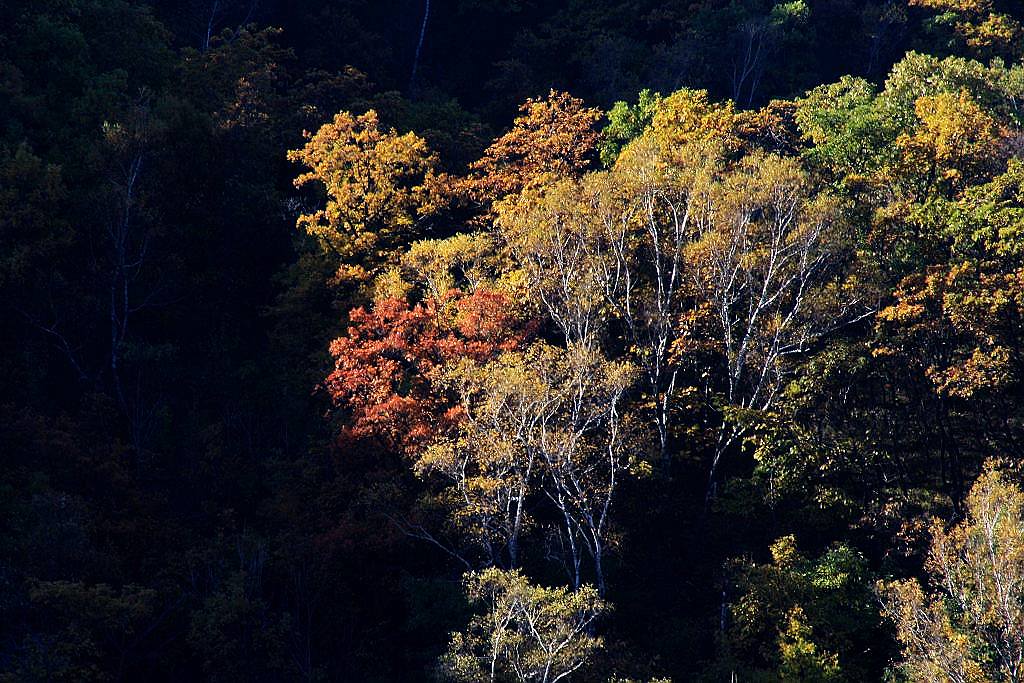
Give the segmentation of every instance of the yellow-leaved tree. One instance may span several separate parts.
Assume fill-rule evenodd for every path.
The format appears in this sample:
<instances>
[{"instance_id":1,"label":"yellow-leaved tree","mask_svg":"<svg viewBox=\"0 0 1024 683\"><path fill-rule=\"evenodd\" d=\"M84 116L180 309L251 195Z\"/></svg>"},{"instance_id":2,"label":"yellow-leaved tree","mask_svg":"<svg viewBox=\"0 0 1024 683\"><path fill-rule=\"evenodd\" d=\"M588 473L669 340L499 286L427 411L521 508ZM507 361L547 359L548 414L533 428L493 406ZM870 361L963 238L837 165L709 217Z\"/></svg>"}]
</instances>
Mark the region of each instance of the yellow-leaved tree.
<instances>
[{"instance_id":1,"label":"yellow-leaved tree","mask_svg":"<svg viewBox=\"0 0 1024 683\"><path fill-rule=\"evenodd\" d=\"M566 571L577 589L582 583L583 560L589 555L599 591L605 592L604 560L610 546L610 510L632 456L629 415L625 414L623 397L633 380L634 371L630 364L606 361L597 351L576 346L564 349L537 342L523 352L507 352L486 365L465 360L451 365L436 384L457 399L461 418L457 431L434 441L417 459L416 470L421 477L439 477L446 487L442 498L449 504L456 530L478 542L494 564L516 568L520 564L520 536L532 523L528 504L531 498L549 501L553 520L547 530L557 541Z\"/></svg>"},{"instance_id":2,"label":"yellow-leaved tree","mask_svg":"<svg viewBox=\"0 0 1024 683\"><path fill-rule=\"evenodd\" d=\"M521 572L491 569L465 575L465 589L470 602L483 608L480 614L474 617L465 631L453 634L448 654L441 659L441 673L444 678L461 683L557 683L578 672L603 645L602 638L592 635L592 624L610 608L592 587L586 586L573 590L564 587L548 588L531 584Z\"/></svg>"},{"instance_id":3,"label":"yellow-leaved tree","mask_svg":"<svg viewBox=\"0 0 1024 683\"><path fill-rule=\"evenodd\" d=\"M980 57L991 57L995 56L1014 57L1021 55L1024 26L1010 14L996 11L992 0L910 0L909 5L930 9L938 14L928 22L935 28L944 28L955 37L955 41L963 43Z\"/></svg>"},{"instance_id":4,"label":"yellow-leaved tree","mask_svg":"<svg viewBox=\"0 0 1024 683\"><path fill-rule=\"evenodd\" d=\"M964 683L1024 680L1024 492L991 467L982 474L967 496L965 519L947 531L940 521L933 524L931 547L925 567L930 579L925 587L913 579L880 586L886 601L884 611L895 624L899 641L903 644L904 670L912 681Z\"/></svg>"},{"instance_id":5,"label":"yellow-leaved tree","mask_svg":"<svg viewBox=\"0 0 1024 683\"><path fill-rule=\"evenodd\" d=\"M393 129L382 131L376 111L371 110L359 117L343 111L313 134L306 133L307 142L302 148L288 151L288 159L310 169L295 179L297 188L319 183L326 194L326 203L321 207L300 215L296 223L319 241L323 249L339 259L338 280L362 284L396 258L399 249L415 234L417 222L435 209L434 194L430 188L437 159L423 139L412 133L399 134Z\"/></svg>"}]
</instances>

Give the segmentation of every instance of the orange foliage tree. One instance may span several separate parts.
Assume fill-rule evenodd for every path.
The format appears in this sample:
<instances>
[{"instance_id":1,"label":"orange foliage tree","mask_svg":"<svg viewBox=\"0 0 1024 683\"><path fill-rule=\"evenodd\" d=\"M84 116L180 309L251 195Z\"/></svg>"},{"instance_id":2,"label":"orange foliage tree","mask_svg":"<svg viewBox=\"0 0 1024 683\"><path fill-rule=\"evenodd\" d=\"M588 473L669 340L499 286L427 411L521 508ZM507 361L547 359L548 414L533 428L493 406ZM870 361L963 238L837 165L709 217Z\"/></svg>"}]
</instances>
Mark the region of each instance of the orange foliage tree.
<instances>
[{"instance_id":1,"label":"orange foliage tree","mask_svg":"<svg viewBox=\"0 0 1024 683\"><path fill-rule=\"evenodd\" d=\"M432 387L431 380L448 361L465 358L480 362L492 359L502 351L518 348L530 335L531 325L515 313L505 295L490 290L480 289L469 295L453 290L444 301L431 298L413 306L398 298L379 299L370 308L358 307L351 312L347 334L333 341L330 348L336 367L325 381L325 386L336 406L348 414L339 442L346 445L368 440L409 455L434 435L457 422L458 414Z\"/></svg>"},{"instance_id":2,"label":"orange foliage tree","mask_svg":"<svg viewBox=\"0 0 1024 683\"><path fill-rule=\"evenodd\" d=\"M511 130L494 141L481 158L470 166L472 174L461 185L475 201L484 204L511 194L518 194L525 189L552 178L572 178L580 176L596 162L600 134L595 126L603 116L599 109L586 107L582 101L566 93L552 90L546 99L528 99L520 108L521 114L515 120Z\"/></svg>"}]
</instances>

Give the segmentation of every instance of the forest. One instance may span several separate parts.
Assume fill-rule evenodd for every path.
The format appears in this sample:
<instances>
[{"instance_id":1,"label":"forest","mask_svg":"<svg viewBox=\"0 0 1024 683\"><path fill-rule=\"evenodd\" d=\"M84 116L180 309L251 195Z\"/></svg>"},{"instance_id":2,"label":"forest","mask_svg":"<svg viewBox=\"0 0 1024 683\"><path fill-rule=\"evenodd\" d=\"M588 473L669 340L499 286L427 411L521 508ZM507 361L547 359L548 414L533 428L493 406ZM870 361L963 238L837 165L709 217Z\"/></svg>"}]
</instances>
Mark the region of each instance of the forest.
<instances>
[{"instance_id":1,"label":"forest","mask_svg":"<svg viewBox=\"0 0 1024 683\"><path fill-rule=\"evenodd\" d=\"M497 683L878 682L1013 683L1024 679L1024 1L995 0L0 0L0 681L304 681Z\"/></svg>"}]
</instances>

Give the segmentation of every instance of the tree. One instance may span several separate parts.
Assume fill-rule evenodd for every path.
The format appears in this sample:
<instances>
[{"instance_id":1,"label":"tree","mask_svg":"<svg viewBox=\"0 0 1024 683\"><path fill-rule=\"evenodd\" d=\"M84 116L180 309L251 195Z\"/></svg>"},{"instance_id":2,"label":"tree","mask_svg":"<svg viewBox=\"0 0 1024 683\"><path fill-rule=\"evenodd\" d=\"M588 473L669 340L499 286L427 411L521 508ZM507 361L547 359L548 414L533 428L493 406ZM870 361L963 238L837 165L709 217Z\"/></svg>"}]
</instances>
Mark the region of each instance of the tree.
<instances>
[{"instance_id":1,"label":"tree","mask_svg":"<svg viewBox=\"0 0 1024 683\"><path fill-rule=\"evenodd\" d=\"M732 67L731 96L734 102L749 107L754 101L768 59L775 50L781 34L806 21L809 9L803 0L775 3L766 15L747 16L736 28L734 39Z\"/></svg>"},{"instance_id":2,"label":"tree","mask_svg":"<svg viewBox=\"0 0 1024 683\"><path fill-rule=\"evenodd\" d=\"M487 149L481 159L470 165L472 173L465 182L466 188L475 200L485 205L490 202L523 190L551 178L576 178L594 164L599 136L596 126L602 115L598 109L586 107L582 101L566 93L552 90L545 99L528 99L520 108L520 115L516 118L510 131L497 139Z\"/></svg>"},{"instance_id":3,"label":"tree","mask_svg":"<svg viewBox=\"0 0 1024 683\"><path fill-rule=\"evenodd\" d=\"M705 94L685 91L671 95L655 117L650 131L626 147L608 175L596 179L594 193L606 197L598 217L600 250L606 253L599 277L608 304L626 330L632 357L645 375L647 396L657 434L659 455L664 463L669 451L670 423L678 372L670 356L685 305L684 292L687 275L686 248L705 220L711 189L737 143L731 108L708 106Z\"/></svg>"},{"instance_id":4,"label":"tree","mask_svg":"<svg viewBox=\"0 0 1024 683\"><path fill-rule=\"evenodd\" d=\"M589 349L599 347L608 319L602 276L608 271L607 254L599 241L597 214L604 199L598 186L588 177L584 182L564 178L526 189L521 193L499 203L494 224L502 245L525 276L526 288L531 297L554 324L567 345L576 345Z\"/></svg>"},{"instance_id":5,"label":"tree","mask_svg":"<svg viewBox=\"0 0 1024 683\"><path fill-rule=\"evenodd\" d=\"M466 360L451 367L443 376L438 388L456 395L462 416L457 431L434 442L417 461L416 468L421 475L438 474L447 482L453 513L463 532L480 541L495 564L516 568L520 561L519 537L530 522L528 504L536 495L548 500L561 522L557 534L574 587L582 586L582 561L585 553L592 558L599 592L605 590L604 558L607 553L611 506L629 461L628 423L620 413L623 396L632 379L630 366L606 361L595 351L576 346L564 350L539 343L520 353L506 353L484 366Z\"/></svg>"},{"instance_id":6,"label":"tree","mask_svg":"<svg viewBox=\"0 0 1024 683\"><path fill-rule=\"evenodd\" d=\"M741 678L792 681L862 681L866 672L865 650L875 647L879 638L876 602L872 593L867 559L846 544L835 543L816 558L809 558L797 548L795 536L784 536L770 545L771 562L762 564L737 559L728 565L729 582L727 590L737 594L729 603L725 617L719 668L730 670Z\"/></svg>"},{"instance_id":7,"label":"tree","mask_svg":"<svg viewBox=\"0 0 1024 683\"><path fill-rule=\"evenodd\" d=\"M350 444L366 439L410 455L433 436L451 426L458 416L449 412L445 397L435 392L431 382L447 363L462 359L481 363L493 359L500 351L518 348L530 334L529 325L511 309L507 297L497 292L481 289L468 295L452 289L444 300L430 299L412 306L405 300L390 298L375 301L369 309L359 307L350 312L347 334L333 341L330 350L335 362L334 371L325 379L325 386L336 406L345 412L345 422L340 435L340 442Z\"/></svg>"},{"instance_id":8,"label":"tree","mask_svg":"<svg viewBox=\"0 0 1024 683\"><path fill-rule=\"evenodd\" d=\"M309 170L295 178L296 188L319 182L328 196L325 207L299 216L298 225L318 240L324 250L336 256L340 261L338 276L341 281L365 283L393 258L394 251L414 234L418 220L432 212L431 193L427 186L437 160L424 140L411 132L400 136L395 130L381 131L376 111L372 110L359 117L343 111L313 134L306 133L307 142L302 148L289 151L288 160L304 164Z\"/></svg>"},{"instance_id":9,"label":"tree","mask_svg":"<svg viewBox=\"0 0 1024 683\"><path fill-rule=\"evenodd\" d=\"M932 406L929 410L940 422L936 435L942 473L949 480L949 495L956 501L963 499L965 470L994 450L1013 456L1020 455L1018 417L1014 408L1024 372L1019 352L1021 321L1024 316L1024 280L1020 228L1024 214L1023 169L1018 161L1011 161L1007 172L987 183L969 187L957 201L933 200L920 212L922 220L939 239L935 262L920 272L906 276L896 286L891 303L880 310L875 322L875 340L870 351L877 361L891 366L905 388L919 386L920 398Z\"/></svg>"},{"instance_id":10,"label":"tree","mask_svg":"<svg viewBox=\"0 0 1024 683\"><path fill-rule=\"evenodd\" d=\"M892 151L892 146L901 129L891 112L879 105L874 85L864 79L845 76L837 83L819 86L809 91L804 98L797 100L796 120L804 139L813 144L806 152L806 157L815 165L828 171L840 180L849 175L862 176L877 170Z\"/></svg>"},{"instance_id":11,"label":"tree","mask_svg":"<svg viewBox=\"0 0 1024 683\"><path fill-rule=\"evenodd\" d=\"M57 614L62 627L58 642L25 643L29 650L40 648L39 661L36 666L29 665L17 673L27 678L82 680L103 680L102 671L123 677L155 629L169 616L170 609L162 612L158 608L158 592L135 584L116 588L109 585L67 581L35 582L30 591L31 602L43 613L52 612Z\"/></svg>"},{"instance_id":12,"label":"tree","mask_svg":"<svg viewBox=\"0 0 1024 683\"><path fill-rule=\"evenodd\" d=\"M399 269L381 280L380 287L393 286L400 290L410 286L419 288L426 298L441 301L450 296L453 291L461 290L471 294L483 288L502 292L513 298L518 294L514 285L503 280L509 265L498 252L496 241L492 235L484 232L471 233L460 233L444 240L422 240L415 243L402 255Z\"/></svg>"},{"instance_id":13,"label":"tree","mask_svg":"<svg viewBox=\"0 0 1024 683\"><path fill-rule=\"evenodd\" d=\"M1017 349L1019 322L1024 306L1024 274L1019 270L1008 273L985 272L976 264L964 263L948 267L935 266L926 274L908 277L896 292L897 302L879 312L878 328L884 339L874 351L880 356L897 355L926 376L940 395L960 399L979 399L1017 385L1021 379L1021 361Z\"/></svg>"},{"instance_id":14,"label":"tree","mask_svg":"<svg viewBox=\"0 0 1024 683\"><path fill-rule=\"evenodd\" d=\"M141 391L141 368L127 368L125 361L130 356L142 357L146 355L130 335L134 318L159 300L159 273L154 279L153 246L160 228L147 206L143 183L143 171L163 125L153 114L148 94L143 92L138 102L134 103L125 122L104 122L103 133L108 146L108 165L112 188L103 244L105 248L103 265L109 303L109 359L108 370L114 394L130 425L132 446L141 453L152 411ZM134 370L135 378L125 380L130 370ZM126 385L134 385L135 392L125 389Z\"/></svg>"},{"instance_id":15,"label":"tree","mask_svg":"<svg viewBox=\"0 0 1024 683\"><path fill-rule=\"evenodd\" d=\"M847 262L846 241L832 196L815 193L806 172L794 160L756 153L745 158L714 190L709 203L714 208L697 227L697 238L685 247L689 292L696 306L684 317L675 349L681 363L692 353L710 353L722 363L721 384L707 383L708 401L719 401L726 414L716 438L709 475L709 497L713 489L720 457L746 432L741 423L730 420L730 410L770 410L794 368L793 361L840 325L863 313L856 289L843 279Z\"/></svg>"},{"instance_id":16,"label":"tree","mask_svg":"<svg viewBox=\"0 0 1024 683\"><path fill-rule=\"evenodd\" d=\"M920 203L937 191L946 196L955 196L966 186L982 180L1001 165L1001 139L1003 135L996 120L986 112L965 92L955 93L943 93L933 96L922 96L915 101L915 112L920 124L913 134L904 133L895 140L899 156L889 175L894 184Z\"/></svg>"},{"instance_id":17,"label":"tree","mask_svg":"<svg viewBox=\"0 0 1024 683\"><path fill-rule=\"evenodd\" d=\"M895 290L893 303L881 311L877 325L885 340L875 349L878 355L900 355L920 366L942 394L964 398L979 396L987 391L1004 389L1019 381L1020 367L1016 352L1022 301L1020 278L1024 249L1021 245L1020 226L1024 212L1024 165L1013 159L1006 172L984 184L974 185L956 201L936 201L925 216L935 225L934 231L943 237L944 259L923 272L906 277Z\"/></svg>"},{"instance_id":18,"label":"tree","mask_svg":"<svg viewBox=\"0 0 1024 683\"><path fill-rule=\"evenodd\" d=\"M638 94L637 103L632 105L625 101L617 101L607 113L608 123L602 130L602 139L599 145L601 161L606 168L612 166L623 148L630 142L640 136L652 122L663 98L660 93L653 92L649 89L644 89Z\"/></svg>"},{"instance_id":19,"label":"tree","mask_svg":"<svg viewBox=\"0 0 1024 683\"><path fill-rule=\"evenodd\" d=\"M944 33L951 38L950 43L960 42L984 58L994 56L1015 57L1021 54L1020 42L1024 34L1024 26L1010 14L994 12L992 0L910 0L909 4L937 12L926 24L931 30Z\"/></svg>"},{"instance_id":20,"label":"tree","mask_svg":"<svg viewBox=\"0 0 1024 683\"><path fill-rule=\"evenodd\" d=\"M933 521L931 546L925 566L929 580L926 588L913 578L880 586L886 601L885 614L895 623L899 640L903 646L905 673L913 680L927 681L942 680L963 683L997 680L1019 681L1024 675L1024 493L992 467L987 468L972 488L966 500L966 518L947 531L939 520Z\"/></svg>"},{"instance_id":21,"label":"tree","mask_svg":"<svg viewBox=\"0 0 1024 683\"><path fill-rule=\"evenodd\" d=\"M848 191L859 191L863 198L878 205L900 201L922 201L932 193L957 191L980 171L996 169L1005 153L1000 150L1005 127L1015 118L1018 85L1008 69L997 63L987 67L975 61L952 57L942 60L912 52L893 68L881 94L866 80L846 76L837 83L816 87L798 102L797 122L806 139L815 145L804 156L836 175Z\"/></svg>"},{"instance_id":22,"label":"tree","mask_svg":"<svg viewBox=\"0 0 1024 683\"><path fill-rule=\"evenodd\" d=\"M68 257L73 238L65 216L68 193L59 167L45 163L24 144L12 152L0 146L0 254L0 292L13 313L30 320L34 328L43 332L50 342L66 359L80 381L87 379L87 373L74 339L70 339L54 311L35 311L29 309L55 288L54 284L63 282L63 260ZM11 324L8 329L11 347L22 341L17 338L18 326ZM15 372L11 364L9 372Z\"/></svg>"},{"instance_id":23,"label":"tree","mask_svg":"<svg viewBox=\"0 0 1024 683\"><path fill-rule=\"evenodd\" d=\"M527 277L528 288L569 344L598 349L612 319L623 325L632 360L645 372L647 403L657 435L659 453L664 460L669 447L669 422L677 373L668 358L681 308L684 279L684 246L693 239L711 185L740 145L736 118L730 105L709 104L706 92L680 91L660 102L648 131L622 149L611 171L587 174L582 180L563 179L535 187L498 204L495 224L502 240Z\"/></svg>"},{"instance_id":24,"label":"tree","mask_svg":"<svg viewBox=\"0 0 1024 683\"><path fill-rule=\"evenodd\" d=\"M211 35L202 50L185 50L177 72L189 100L211 114L217 130L221 134L238 129L257 128L265 144L273 144L272 152L279 155L283 137L282 130L296 110L303 110L294 99L297 94L291 91L297 80L288 71L297 59L292 51L280 46L281 30L269 28L258 30L253 26L242 25L235 30L225 29Z\"/></svg>"},{"instance_id":25,"label":"tree","mask_svg":"<svg viewBox=\"0 0 1024 683\"><path fill-rule=\"evenodd\" d=\"M62 249L67 247L66 225L60 215L61 204L67 200L67 191L58 166L46 164L23 143L13 151L0 147L0 249L4 253L0 263L0 287L9 297L14 295L14 284L28 279L26 275L36 273L59 256Z\"/></svg>"},{"instance_id":26,"label":"tree","mask_svg":"<svg viewBox=\"0 0 1024 683\"><path fill-rule=\"evenodd\" d=\"M416 472L425 479L439 475L447 486L443 495L451 509L457 536L483 549L490 564L516 568L520 562L520 536L532 523L526 501L537 486L541 463L538 450L532 443L537 437L538 426L549 418L555 402L523 366L506 355L482 367L470 362L457 363L440 378L438 389L446 389L456 397L460 420L457 430L434 441L420 454L415 463Z\"/></svg>"},{"instance_id":27,"label":"tree","mask_svg":"<svg viewBox=\"0 0 1024 683\"><path fill-rule=\"evenodd\" d=\"M610 609L592 587L584 586L572 591L566 588L547 588L533 585L518 571L507 572L492 568L464 576L466 593L471 603L483 607L483 613L473 617L465 631L453 634L448 653L441 659L441 670L450 680L468 683L498 682L535 683L553 683L571 679L603 645L602 638L592 635L593 623Z\"/></svg>"},{"instance_id":28,"label":"tree","mask_svg":"<svg viewBox=\"0 0 1024 683\"><path fill-rule=\"evenodd\" d=\"M824 170L835 179L837 194L854 201L847 209L867 228L862 255L882 291L894 289L900 280L944 259L945 239L939 226L943 203L957 199L968 187L985 182L1004 169L1015 125L1016 78L997 62L988 67L976 62L958 58L939 59L910 52L892 71L881 94L865 81L846 77L836 84L816 88L799 102L796 119L806 139L815 145L803 154L812 167Z\"/></svg>"},{"instance_id":29,"label":"tree","mask_svg":"<svg viewBox=\"0 0 1024 683\"><path fill-rule=\"evenodd\" d=\"M741 148L735 108L732 102L715 102L710 99L707 91L701 90L682 89L665 98L655 115L650 128L650 133L659 143L666 160L680 166L700 161L705 155L713 159L732 157Z\"/></svg>"}]
</instances>

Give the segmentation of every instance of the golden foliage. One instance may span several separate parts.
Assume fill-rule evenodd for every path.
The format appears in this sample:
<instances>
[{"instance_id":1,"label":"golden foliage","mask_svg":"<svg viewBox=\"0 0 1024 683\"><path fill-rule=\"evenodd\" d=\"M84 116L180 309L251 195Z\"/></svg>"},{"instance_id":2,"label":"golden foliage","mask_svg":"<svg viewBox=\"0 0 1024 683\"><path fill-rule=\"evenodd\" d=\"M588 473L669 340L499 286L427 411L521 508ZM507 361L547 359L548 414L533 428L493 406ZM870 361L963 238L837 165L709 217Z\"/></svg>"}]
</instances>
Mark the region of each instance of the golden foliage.
<instances>
[{"instance_id":1,"label":"golden foliage","mask_svg":"<svg viewBox=\"0 0 1024 683\"><path fill-rule=\"evenodd\" d=\"M564 680L583 667L596 651L603 647L603 639L592 634L592 623L611 608L593 588L587 585L572 591L565 587L548 588L531 584L522 573L491 568L480 572L470 572L463 579L470 603L482 608L482 612L473 617L466 631L452 634L448 653L441 660L442 674L461 683L525 682L548 683Z\"/></svg>"},{"instance_id":2,"label":"golden foliage","mask_svg":"<svg viewBox=\"0 0 1024 683\"><path fill-rule=\"evenodd\" d=\"M602 116L601 110L586 107L582 101L566 93L552 90L546 99L528 99L520 108L520 115L516 118L510 131L494 141L479 160L471 164L472 175L465 181L465 188L476 201L486 203L543 183L553 178L577 178L594 163L599 135L595 126Z\"/></svg>"},{"instance_id":3,"label":"golden foliage","mask_svg":"<svg viewBox=\"0 0 1024 683\"><path fill-rule=\"evenodd\" d=\"M985 177L999 157L998 151L1003 135L996 120L981 108L965 91L956 94L950 93L919 97L915 103L915 112L921 124L913 134L904 133L895 141L902 158L893 172L896 177L900 175L923 178L926 187L936 183L954 193L959 192L967 185Z\"/></svg>"},{"instance_id":4,"label":"golden foliage","mask_svg":"<svg viewBox=\"0 0 1024 683\"><path fill-rule=\"evenodd\" d=\"M305 165L309 170L295 178L296 188L318 183L328 196L325 207L298 216L298 225L319 241L324 250L336 255L340 261L338 277L341 281L365 282L382 266L394 258L395 249L415 233L416 220L434 210L432 194L428 187L428 179L432 176L436 158L423 139L412 133L400 135L394 130L382 131L375 110L359 116L342 111L314 134L306 133L307 143L300 149L289 151L287 159Z\"/></svg>"},{"instance_id":5,"label":"golden foliage","mask_svg":"<svg viewBox=\"0 0 1024 683\"><path fill-rule=\"evenodd\" d=\"M938 12L943 23L951 23L955 35L969 47L976 51L981 57L989 57L998 55L1012 57L1021 55L1024 35L1024 26L1010 15L995 12L992 0L910 0L909 4Z\"/></svg>"},{"instance_id":6,"label":"golden foliage","mask_svg":"<svg viewBox=\"0 0 1024 683\"><path fill-rule=\"evenodd\" d=\"M982 474L967 497L967 518L947 532L938 520L933 524L931 549L926 564L933 588L927 592L915 579L883 585L881 589L886 598L885 614L896 624L897 635L904 648L905 670L913 681L951 681L959 683L977 683L999 680L1019 680L1024 673L1024 493L990 467Z\"/></svg>"}]
</instances>

